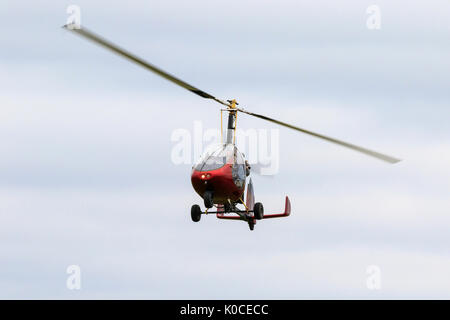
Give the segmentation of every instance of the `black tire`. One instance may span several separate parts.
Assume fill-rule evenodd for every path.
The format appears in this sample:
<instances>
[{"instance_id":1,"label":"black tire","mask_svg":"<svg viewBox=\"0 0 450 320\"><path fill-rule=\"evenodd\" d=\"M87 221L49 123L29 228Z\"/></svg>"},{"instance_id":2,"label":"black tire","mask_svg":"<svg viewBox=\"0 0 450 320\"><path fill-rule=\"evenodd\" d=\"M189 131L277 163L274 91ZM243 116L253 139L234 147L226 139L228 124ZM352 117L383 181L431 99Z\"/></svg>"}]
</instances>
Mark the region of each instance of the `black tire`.
<instances>
[{"instance_id":1,"label":"black tire","mask_svg":"<svg viewBox=\"0 0 450 320\"><path fill-rule=\"evenodd\" d=\"M193 205L191 208L191 217L193 222L199 222L201 218L201 215L202 213L199 205Z\"/></svg>"},{"instance_id":2,"label":"black tire","mask_svg":"<svg viewBox=\"0 0 450 320\"><path fill-rule=\"evenodd\" d=\"M204 194L203 198L204 200L204 204L206 208L212 208L213 206L213 193L210 191L206 191Z\"/></svg>"},{"instance_id":3,"label":"black tire","mask_svg":"<svg viewBox=\"0 0 450 320\"><path fill-rule=\"evenodd\" d=\"M252 221L249 221L249 228L252 232L254 229L254 225L256 224Z\"/></svg>"},{"instance_id":4,"label":"black tire","mask_svg":"<svg viewBox=\"0 0 450 320\"><path fill-rule=\"evenodd\" d=\"M259 220L263 219L264 213L264 209L262 203L257 202L254 206L254 215L255 219Z\"/></svg>"},{"instance_id":5,"label":"black tire","mask_svg":"<svg viewBox=\"0 0 450 320\"><path fill-rule=\"evenodd\" d=\"M224 211L227 212L231 212L232 208L231 204L227 203L225 203L224 206Z\"/></svg>"}]
</instances>

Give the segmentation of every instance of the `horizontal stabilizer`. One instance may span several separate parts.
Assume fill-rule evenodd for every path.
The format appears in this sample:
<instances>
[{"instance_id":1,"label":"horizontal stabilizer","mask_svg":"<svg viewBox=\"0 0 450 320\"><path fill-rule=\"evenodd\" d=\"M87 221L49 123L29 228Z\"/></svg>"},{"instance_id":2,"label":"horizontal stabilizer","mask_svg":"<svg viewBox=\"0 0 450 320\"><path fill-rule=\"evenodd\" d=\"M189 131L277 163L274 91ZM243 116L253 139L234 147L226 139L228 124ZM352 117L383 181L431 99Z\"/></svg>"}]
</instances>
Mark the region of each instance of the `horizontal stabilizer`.
<instances>
[{"instance_id":1,"label":"horizontal stabilizer","mask_svg":"<svg viewBox=\"0 0 450 320\"><path fill-rule=\"evenodd\" d=\"M284 213L278 214L270 214L268 215L264 214L263 219L275 218L286 217L290 215L291 211L291 204L289 199L287 195L286 197L285 204L285 208Z\"/></svg>"}]
</instances>

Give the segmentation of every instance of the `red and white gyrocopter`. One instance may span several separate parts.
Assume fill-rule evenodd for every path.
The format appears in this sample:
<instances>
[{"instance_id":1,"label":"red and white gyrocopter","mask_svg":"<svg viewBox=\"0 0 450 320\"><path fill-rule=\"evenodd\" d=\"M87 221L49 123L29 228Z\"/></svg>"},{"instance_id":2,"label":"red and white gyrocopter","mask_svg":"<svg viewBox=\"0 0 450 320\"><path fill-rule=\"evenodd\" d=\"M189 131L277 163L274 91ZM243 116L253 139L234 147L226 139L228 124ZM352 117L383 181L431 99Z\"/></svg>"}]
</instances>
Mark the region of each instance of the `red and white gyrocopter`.
<instances>
[{"instance_id":1,"label":"red and white gyrocopter","mask_svg":"<svg viewBox=\"0 0 450 320\"><path fill-rule=\"evenodd\" d=\"M222 100L185 82L112 43L89 30L84 27L72 25L64 25L65 28L141 66L203 98L212 100L224 106L221 110L228 113L228 119L225 137L217 149L207 151L193 167L191 177L192 186L203 200L205 208L203 212L199 205L195 204L191 207L191 217L194 222L199 222L202 214L215 214L220 219L228 219L241 220L248 223L250 230L253 230L257 220L272 218L287 217L291 212L291 204L289 199L286 195L284 212L277 214L265 214L262 203L255 201L253 185L251 179L246 183L247 178L250 174L251 168L241 152L236 148L236 121L238 113L247 114L315 137L365 154L390 163L397 163L399 159L314 132L256 113L251 112L239 106L237 100ZM246 188L246 200L242 199Z\"/></svg>"}]
</instances>

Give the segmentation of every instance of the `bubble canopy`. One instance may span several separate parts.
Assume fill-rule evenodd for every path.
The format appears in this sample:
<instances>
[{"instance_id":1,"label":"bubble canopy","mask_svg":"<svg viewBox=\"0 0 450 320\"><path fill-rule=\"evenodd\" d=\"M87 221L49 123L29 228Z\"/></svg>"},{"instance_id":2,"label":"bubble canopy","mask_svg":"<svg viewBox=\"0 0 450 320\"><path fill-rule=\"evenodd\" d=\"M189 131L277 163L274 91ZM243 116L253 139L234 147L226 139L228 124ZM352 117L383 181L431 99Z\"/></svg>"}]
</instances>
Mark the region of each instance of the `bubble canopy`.
<instances>
[{"instance_id":1,"label":"bubble canopy","mask_svg":"<svg viewBox=\"0 0 450 320\"><path fill-rule=\"evenodd\" d=\"M244 163L243 157L236 147L231 144L221 144L219 145L214 145L207 149L207 150L194 165L194 169L198 171L209 171L218 169L224 166L225 164Z\"/></svg>"}]
</instances>

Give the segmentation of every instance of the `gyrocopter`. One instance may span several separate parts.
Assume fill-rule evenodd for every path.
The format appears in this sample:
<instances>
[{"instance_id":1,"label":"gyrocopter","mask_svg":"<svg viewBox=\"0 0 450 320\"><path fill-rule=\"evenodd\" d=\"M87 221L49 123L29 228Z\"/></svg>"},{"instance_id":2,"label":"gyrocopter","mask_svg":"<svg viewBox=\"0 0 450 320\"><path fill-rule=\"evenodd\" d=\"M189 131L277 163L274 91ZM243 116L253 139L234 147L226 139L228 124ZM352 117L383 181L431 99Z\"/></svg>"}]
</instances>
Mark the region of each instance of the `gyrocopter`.
<instances>
[{"instance_id":1,"label":"gyrocopter","mask_svg":"<svg viewBox=\"0 0 450 320\"><path fill-rule=\"evenodd\" d=\"M195 204L191 207L191 217L194 222L199 222L203 214L216 214L216 218L223 219L241 220L248 223L250 230L253 230L257 220L272 218L287 217L291 212L291 204L289 199L286 195L284 212L277 214L265 214L262 203L255 201L254 191L251 177L246 185L246 179L250 176L251 167L236 146L236 122L238 113L246 114L322 139L365 154L390 163L395 163L400 161L399 159L323 135L259 114L248 111L241 107L236 100L222 100L183 81L127 51L83 27L76 25L64 25L65 28L143 67L205 99L210 99L222 105L221 112L228 112L228 120L225 135L217 149L207 151L192 168L191 178L192 186L203 200L206 209L202 211L199 205ZM247 189L245 203L243 198L245 190ZM215 207L215 211L209 210Z\"/></svg>"}]
</instances>

